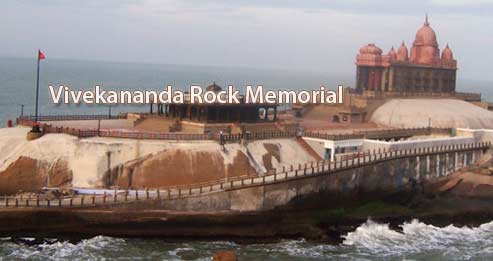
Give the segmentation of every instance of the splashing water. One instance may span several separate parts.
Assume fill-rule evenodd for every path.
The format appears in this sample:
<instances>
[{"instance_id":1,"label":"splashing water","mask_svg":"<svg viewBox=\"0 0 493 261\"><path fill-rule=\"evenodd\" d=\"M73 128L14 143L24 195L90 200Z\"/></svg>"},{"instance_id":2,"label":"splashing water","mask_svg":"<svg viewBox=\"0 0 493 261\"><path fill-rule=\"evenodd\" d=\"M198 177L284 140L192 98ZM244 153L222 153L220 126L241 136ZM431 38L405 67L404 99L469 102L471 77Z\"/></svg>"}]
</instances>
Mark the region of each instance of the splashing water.
<instances>
[{"instance_id":1,"label":"splashing water","mask_svg":"<svg viewBox=\"0 0 493 261\"><path fill-rule=\"evenodd\" d=\"M346 235L343 244L339 245L324 244L302 240L284 240L278 243L260 244L240 244L224 241L214 241L200 242L196 241L182 242L169 242L158 239L128 239L99 236L73 243L57 239L44 239L24 238L20 240L13 240L9 238L0 238L0 259L59 260L69 259L74 260L133 259L156 260L195 260L199 261L212 260L212 255L217 251L223 249L233 250L238 256L240 260L346 260L390 260L401 259L424 260L446 260L493 259L493 222L487 223L475 228L449 226L441 228L425 224L416 220L401 225L402 232L390 229L389 225L376 223L369 220L354 231Z\"/></svg>"},{"instance_id":2,"label":"splashing water","mask_svg":"<svg viewBox=\"0 0 493 261\"><path fill-rule=\"evenodd\" d=\"M362 256L370 257L374 256L387 257L430 258L449 260L454 259L462 260L474 258L489 258L493 257L493 222L487 223L475 228L465 227L458 227L451 225L441 228L425 224L416 220L411 221L413 222L401 224L402 232L398 232L390 229L388 224L381 224L369 221L359 227L354 231L345 236L344 245L355 247L355 252Z\"/></svg>"}]
</instances>

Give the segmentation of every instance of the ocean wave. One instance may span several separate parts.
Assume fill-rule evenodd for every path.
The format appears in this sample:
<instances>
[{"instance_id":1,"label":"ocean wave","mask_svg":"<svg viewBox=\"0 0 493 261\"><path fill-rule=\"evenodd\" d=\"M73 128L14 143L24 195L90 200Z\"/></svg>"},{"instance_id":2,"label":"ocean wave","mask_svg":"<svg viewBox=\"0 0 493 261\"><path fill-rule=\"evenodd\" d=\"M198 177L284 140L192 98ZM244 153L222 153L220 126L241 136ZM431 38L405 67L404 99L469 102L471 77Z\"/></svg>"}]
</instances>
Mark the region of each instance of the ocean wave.
<instances>
[{"instance_id":1,"label":"ocean wave","mask_svg":"<svg viewBox=\"0 0 493 261\"><path fill-rule=\"evenodd\" d=\"M0 259L61 260L111 260L115 259L166 260L189 260L202 261L211 260L214 253L219 250L225 249L234 251L241 260L342 260L380 260L384 259L435 260L443 260L490 259L493 255L493 221L474 228L468 227L458 227L451 225L441 228L426 224L416 220L401 225L401 231L392 230L388 224L381 224L369 220L354 231L347 234L342 245L332 245L308 241L303 239L293 240L284 240L274 243L246 244L238 244L227 241L202 241L170 242L160 239L144 239L118 238L103 236L98 236L76 242L71 242L53 238L40 239L30 238L13 239L5 238L0 243Z\"/></svg>"},{"instance_id":2,"label":"ocean wave","mask_svg":"<svg viewBox=\"0 0 493 261\"><path fill-rule=\"evenodd\" d=\"M0 244L0 252L3 257L8 258L23 259L46 260L63 260L68 258L76 260L101 259L105 257L107 253L119 250L118 244L125 241L121 239L101 236L97 236L89 239L82 240L77 243L71 243L67 241L58 241L54 239L46 239L43 243L37 244L29 244L26 242L33 242L35 238L21 238L20 241L11 242L7 242Z\"/></svg>"},{"instance_id":3,"label":"ocean wave","mask_svg":"<svg viewBox=\"0 0 493 261\"><path fill-rule=\"evenodd\" d=\"M92 238L81 240L75 243L51 238L42 239L32 238L21 238L14 240L7 240L0 243L0 260L6 259L53 260L102 260L125 259L134 260L138 259L143 260L186 260L203 261L212 260L212 256L215 251L219 249L228 249L237 245L230 242L192 242L188 243L184 242L172 243L157 239L128 239L103 236L97 236Z\"/></svg>"},{"instance_id":4,"label":"ocean wave","mask_svg":"<svg viewBox=\"0 0 493 261\"><path fill-rule=\"evenodd\" d=\"M468 227L458 227L451 225L442 228L426 224L416 220L401 224L402 233L391 229L388 224L381 224L369 220L360 226L353 232L348 233L345 237L343 244L349 246L353 246L360 256L368 256L377 255L383 257L389 257L404 256L409 257L432 256L449 259L464 259L490 257L493 255L493 221L474 228Z\"/></svg>"}]
</instances>

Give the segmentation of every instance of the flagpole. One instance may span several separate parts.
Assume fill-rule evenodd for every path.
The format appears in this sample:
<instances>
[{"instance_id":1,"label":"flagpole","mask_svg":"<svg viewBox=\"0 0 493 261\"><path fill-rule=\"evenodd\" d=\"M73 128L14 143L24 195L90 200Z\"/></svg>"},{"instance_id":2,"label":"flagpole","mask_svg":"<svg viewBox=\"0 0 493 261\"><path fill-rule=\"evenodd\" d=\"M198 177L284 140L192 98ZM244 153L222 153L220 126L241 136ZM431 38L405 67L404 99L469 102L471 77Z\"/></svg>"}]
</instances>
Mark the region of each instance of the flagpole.
<instances>
[{"instance_id":1,"label":"flagpole","mask_svg":"<svg viewBox=\"0 0 493 261\"><path fill-rule=\"evenodd\" d=\"M39 121L38 120L38 107L39 89L39 78L40 66L40 62L39 55L40 51L38 48L37 59L37 76L36 89L36 93L35 110L35 122Z\"/></svg>"}]
</instances>

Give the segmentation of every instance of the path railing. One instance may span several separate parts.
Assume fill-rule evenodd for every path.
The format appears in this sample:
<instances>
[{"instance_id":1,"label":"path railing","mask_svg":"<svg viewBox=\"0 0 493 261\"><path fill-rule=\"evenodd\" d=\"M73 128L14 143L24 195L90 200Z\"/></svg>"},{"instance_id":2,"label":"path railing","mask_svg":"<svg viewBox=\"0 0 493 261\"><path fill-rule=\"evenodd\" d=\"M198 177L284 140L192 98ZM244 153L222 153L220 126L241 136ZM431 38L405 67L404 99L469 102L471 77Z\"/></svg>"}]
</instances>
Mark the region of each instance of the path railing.
<instances>
[{"instance_id":1,"label":"path railing","mask_svg":"<svg viewBox=\"0 0 493 261\"><path fill-rule=\"evenodd\" d=\"M369 154L365 153L360 156L337 161L320 161L301 164L280 170L261 176L254 176L230 180L224 180L208 183L210 184L194 184L187 187L173 187L148 190L114 190L113 194L105 191L103 195L80 195L73 197L61 198L52 200L48 199L42 199L38 196L34 197L4 197L0 198L0 208L21 207L92 207L111 204L118 204L130 202L136 202L140 200L158 200L175 199L185 197L193 197L228 190L233 190L256 186L261 186L318 176L326 175L381 162L401 158L436 155L455 152L485 150L491 147L491 142L475 143L399 150L386 150Z\"/></svg>"},{"instance_id":2,"label":"path railing","mask_svg":"<svg viewBox=\"0 0 493 261\"><path fill-rule=\"evenodd\" d=\"M90 120L108 120L123 119L127 119L127 115L125 114L113 115L104 114L101 114L97 115L48 115L38 116L37 119L39 121L57 121ZM37 118L34 116L21 116L16 120L21 121L33 121Z\"/></svg>"},{"instance_id":3,"label":"path railing","mask_svg":"<svg viewBox=\"0 0 493 261\"><path fill-rule=\"evenodd\" d=\"M403 128L381 129L360 130L356 130L352 133L344 134L331 134L316 132L304 132L303 135L305 137L318 138L320 139L333 140L361 139L363 138L372 139L383 139L398 138L416 136L437 134L448 135L452 134L452 128L442 128L423 127L419 128Z\"/></svg>"},{"instance_id":4,"label":"path railing","mask_svg":"<svg viewBox=\"0 0 493 261\"><path fill-rule=\"evenodd\" d=\"M104 130L100 130L99 134L94 135L97 136L106 137L121 138L144 139L169 140L210 140L214 139L214 134L189 133L160 132L138 131L127 131L106 129Z\"/></svg>"},{"instance_id":5,"label":"path railing","mask_svg":"<svg viewBox=\"0 0 493 261\"><path fill-rule=\"evenodd\" d=\"M387 139L436 134L449 135L452 133L452 128L440 128L425 127L421 128L404 128L382 129L376 129L356 130L352 133L344 134L330 134L318 132L304 131L305 132L287 131L246 132L245 133L231 134L226 133L222 135L223 142L238 142L244 139L249 140L256 140L282 138L292 138L301 136L306 137L330 140L336 140L359 139L365 138L372 139ZM104 137L144 139L171 140L221 140L221 136L216 133L208 133L204 134L200 133L159 132L111 129L83 129L53 126L50 124L43 123L40 128L46 133L63 133L76 136L82 138L99 136ZM37 123L33 121L33 116L25 116L16 119L17 124L32 127ZM66 117L71 117L75 118L79 117L89 119L94 119L98 117L108 117L108 115L67 115ZM60 117L65 116L41 116L44 117L50 117L54 121ZM125 116L114 116L116 120L116 117L124 117Z\"/></svg>"}]
</instances>

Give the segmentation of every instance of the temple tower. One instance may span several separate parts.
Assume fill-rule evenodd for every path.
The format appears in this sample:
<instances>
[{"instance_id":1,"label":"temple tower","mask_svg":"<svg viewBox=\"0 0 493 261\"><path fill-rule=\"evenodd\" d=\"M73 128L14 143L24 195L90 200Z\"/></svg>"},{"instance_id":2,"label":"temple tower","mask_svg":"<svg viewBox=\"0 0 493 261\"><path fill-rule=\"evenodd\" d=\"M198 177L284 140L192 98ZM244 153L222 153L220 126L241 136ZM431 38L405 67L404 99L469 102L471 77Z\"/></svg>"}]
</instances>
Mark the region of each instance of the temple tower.
<instances>
[{"instance_id":1,"label":"temple tower","mask_svg":"<svg viewBox=\"0 0 493 261\"><path fill-rule=\"evenodd\" d=\"M457 63L449 46L447 45L440 55L440 51L435 31L431 28L427 15L424 24L417 32L408 57L408 48L403 40L397 51L392 47L390 51L386 54L382 54L382 50L374 44L369 44L360 48L360 51L356 58L357 73L356 78L356 90L363 91L400 92L418 92L451 93L455 92Z\"/></svg>"}]
</instances>

